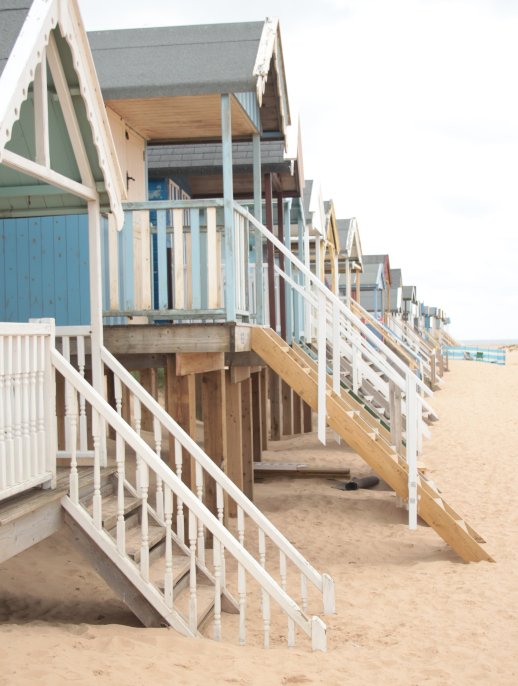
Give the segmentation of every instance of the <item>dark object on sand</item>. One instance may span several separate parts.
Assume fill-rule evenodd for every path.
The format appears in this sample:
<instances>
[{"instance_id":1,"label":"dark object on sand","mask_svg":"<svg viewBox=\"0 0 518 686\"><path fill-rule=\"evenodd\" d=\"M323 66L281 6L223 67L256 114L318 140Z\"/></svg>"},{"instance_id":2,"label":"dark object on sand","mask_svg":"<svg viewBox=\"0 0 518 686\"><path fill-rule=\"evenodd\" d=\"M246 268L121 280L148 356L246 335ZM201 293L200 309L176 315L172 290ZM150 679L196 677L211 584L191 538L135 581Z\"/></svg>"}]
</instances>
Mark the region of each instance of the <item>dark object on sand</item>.
<instances>
[{"instance_id":1,"label":"dark object on sand","mask_svg":"<svg viewBox=\"0 0 518 686\"><path fill-rule=\"evenodd\" d=\"M350 490L366 489L371 488L375 486L379 483L379 478L375 476L371 476L359 479L357 477L353 477L352 481L341 483L332 487L341 490L352 491Z\"/></svg>"}]
</instances>

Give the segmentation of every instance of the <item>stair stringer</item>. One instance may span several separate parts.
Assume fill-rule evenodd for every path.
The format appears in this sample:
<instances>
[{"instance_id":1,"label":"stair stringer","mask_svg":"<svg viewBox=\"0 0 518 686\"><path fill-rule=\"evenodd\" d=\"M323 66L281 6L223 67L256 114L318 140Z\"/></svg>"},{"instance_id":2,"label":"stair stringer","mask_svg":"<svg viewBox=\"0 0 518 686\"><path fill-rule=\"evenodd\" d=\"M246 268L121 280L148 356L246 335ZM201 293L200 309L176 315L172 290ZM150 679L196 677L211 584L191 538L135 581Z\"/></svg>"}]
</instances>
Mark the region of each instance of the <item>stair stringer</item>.
<instances>
[{"instance_id":1,"label":"stair stringer","mask_svg":"<svg viewBox=\"0 0 518 686\"><path fill-rule=\"evenodd\" d=\"M347 400L334 393L331 389L327 389L326 408L327 412L326 423L339 435L379 474L400 497L408 501L408 467L405 461L347 404ZM465 562L486 560L494 563L493 558L479 545L483 540L425 481L418 477L419 514ZM252 348L313 410L318 411L318 384L314 376L315 372L306 366L302 359L290 348L286 349L286 344L271 330L255 327L252 330ZM459 523L465 525L465 530Z\"/></svg>"},{"instance_id":2,"label":"stair stringer","mask_svg":"<svg viewBox=\"0 0 518 686\"><path fill-rule=\"evenodd\" d=\"M77 524L88 538L93 542L100 554L106 557L129 582L134 589L146 602L155 613L157 617L163 618L162 623L156 619L150 625L143 611L135 600L127 596L118 584L114 582L115 575L110 575L93 566L114 591L130 608L146 626L170 626L185 636L203 638L199 632L193 633L177 611L168 607L159 593L152 583L146 583L140 575L138 568L130 559L121 555L107 533L96 528L88 515L83 509L81 505L75 505L67 495L61 499L61 504L66 513L65 522L73 535L74 532L67 519L67 514ZM72 540L72 544L84 555L88 562L92 563L92 558L88 559L82 546ZM155 614L151 612L149 616Z\"/></svg>"}]
</instances>

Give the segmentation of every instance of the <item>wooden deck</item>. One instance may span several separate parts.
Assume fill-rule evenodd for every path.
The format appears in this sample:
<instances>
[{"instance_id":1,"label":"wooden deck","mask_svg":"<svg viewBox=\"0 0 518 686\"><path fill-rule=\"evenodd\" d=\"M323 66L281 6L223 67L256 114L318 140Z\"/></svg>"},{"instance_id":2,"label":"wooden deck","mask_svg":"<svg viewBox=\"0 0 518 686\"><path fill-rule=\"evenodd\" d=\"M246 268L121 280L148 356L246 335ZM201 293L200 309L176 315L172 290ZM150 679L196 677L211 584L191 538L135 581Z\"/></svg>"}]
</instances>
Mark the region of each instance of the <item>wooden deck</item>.
<instances>
[{"instance_id":1,"label":"wooden deck","mask_svg":"<svg viewBox=\"0 0 518 686\"><path fill-rule=\"evenodd\" d=\"M57 487L51 491L36 487L16 496L0 502L0 563L23 551L59 530L63 523L63 515L60 499L69 492L69 467L57 467ZM84 497L93 491L93 466L78 467L80 497ZM109 476L117 471L114 466L101 469L101 485L107 482Z\"/></svg>"}]
</instances>

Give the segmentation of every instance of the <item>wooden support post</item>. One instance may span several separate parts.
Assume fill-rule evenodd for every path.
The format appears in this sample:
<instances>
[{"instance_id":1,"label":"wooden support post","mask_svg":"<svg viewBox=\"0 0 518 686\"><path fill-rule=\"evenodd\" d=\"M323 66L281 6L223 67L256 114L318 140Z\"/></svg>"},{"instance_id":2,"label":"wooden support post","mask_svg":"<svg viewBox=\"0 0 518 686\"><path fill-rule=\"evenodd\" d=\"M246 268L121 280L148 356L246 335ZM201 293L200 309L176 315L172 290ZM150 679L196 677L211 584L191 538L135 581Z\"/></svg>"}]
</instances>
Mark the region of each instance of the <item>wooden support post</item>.
<instances>
[{"instance_id":1,"label":"wooden support post","mask_svg":"<svg viewBox=\"0 0 518 686\"><path fill-rule=\"evenodd\" d=\"M276 309L275 286L274 253L273 245L271 241L267 241L268 284L269 298L269 316L270 328L276 331ZM273 234L273 185L272 174L265 174L264 184L265 188L266 220L267 229Z\"/></svg>"},{"instance_id":2,"label":"wooden support post","mask_svg":"<svg viewBox=\"0 0 518 686\"><path fill-rule=\"evenodd\" d=\"M203 382L202 384L203 377L202 373L195 375L195 387L196 409L196 419L203 422Z\"/></svg>"},{"instance_id":3,"label":"wooden support post","mask_svg":"<svg viewBox=\"0 0 518 686\"><path fill-rule=\"evenodd\" d=\"M302 401L299 395L293 391L293 434L298 435L302 433L303 422L302 411Z\"/></svg>"},{"instance_id":4,"label":"wooden support post","mask_svg":"<svg viewBox=\"0 0 518 686\"><path fill-rule=\"evenodd\" d=\"M264 325L265 321L264 312L265 306L263 300L263 240L261 232L257 229L254 229L255 261L256 304L256 312L257 324ZM261 151L260 134L253 134L253 173L254 195L254 217L261 223L263 222L262 213L262 199Z\"/></svg>"},{"instance_id":5,"label":"wooden support post","mask_svg":"<svg viewBox=\"0 0 518 686\"><path fill-rule=\"evenodd\" d=\"M262 420L261 425L261 446L262 450L268 450L268 428L269 424L268 419L268 409L269 387L269 368L265 366L259 374L260 382L260 391L261 413Z\"/></svg>"},{"instance_id":6,"label":"wooden support post","mask_svg":"<svg viewBox=\"0 0 518 686\"><path fill-rule=\"evenodd\" d=\"M261 379L262 371L251 374L252 394L252 442L253 462L260 462L262 459L262 446L263 404L261 394Z\"/></svg>"},{"instance_id":7,"label":"wooden support post","mask_svg":"<svg viewBox=\"0 0 518 686\"><path fill-rule=\"evenodd\" d=\"M270 400L270 420L271 424L270 431L270 437L272 441L277 441L281 440L282 434L282 409L281 386L281 379L279 375L270 368L270 386L269 390Z\"/></svg>"},{"instance_id":8,"label":"wooden support post","mask_svg":"<svg viewBox=\"0 0 518 686\"><path fill-rule=\"evenodd\" d=\"M284 278L280 276L279 281L280 311L280 316L281 336L283 340L287 341L286 310L286 286ZM282 243L284 243L284 212L283 193L279 190L277 194L278 235L278 240ZM283 253L279 251L278 257L279 261L279 267L284 273L285 269L285 258Z\"/></svg>"},{"instance_id":9,"label":"wooden support post","mask_svg":"<svg viewBox=\"0 0 518 686\"><path fill-rule=\"evenodd\" d=\"M346 270L346 290L347 306L350 310L351 306L351 279L350 262L347 258L345 262Z\"/></svg>"},{"instance_id":10,"label":"wooden support post","mask_svg":"<svg viewBox=\"0 0 518 686\"><path fill-rule=\"evenodd\" d=\"M93 450L92 420L92 406L86 401L85 406L87 421L87 450ZM92 373L91 369L85 369L85 379L91 386L92 382Z\"/></svg>"},{"instance_id":11,"label":"wooden support post","mask_svg":"<svg viewBox=\"0 0 518 686\"><path fill-rule=\"evenodd\" d=\"M227 456L227 428L225 371L214 371L202 373L202 396L204 431L204 450L217 466L226 472ZM216 494L216 482L205 473L204 491L206 507L217 517ZM225 498L225 522L228 522L228 502Z\"/></svg>"},{"instance_id":12,"label":"wooden support post","mask_svg":"<svg viewBox=\"0 0 518 686\"><path fill-rule=\"evenodd\" d=\"M116 408L115 396L114 377L114 373L109 368L105 367L106 378L107 394L107 401L111 407L115 410ZM116 436L115 428L114 430L109 424L108 427L108 438L115 440Z\"/></svg>"},{"instance_id":13,"label":"wooden support post","mask_svg":"<svg viewBox=\"0 0 518 686\"><path fill-rule=\"evenodd\" d=\"M361 272L359 266L356 269L356 301L360 306L360 296L361 292L360 279Z\"/></svg>"},{"instance_id":14,"label":"wooden support post","mask_svg":"<svg viewBox=\"0 0 518 686\"><path fill-rule=\"evenodd\" d=\"M139 382L143 387L154 399L158 401L158 370L153 368L149 369L143 369L139 370ZM142 403L141 408L142 421L141 419L141 429L144 431L154 431L153 418L151 413Z\"/></svg>"},{"instance_id":15,"label":"wooden support post","mask_svg":"<svg viewBox=\"0 0 518 686\"><path fill-rule=\"evenodd\" d=\"M176 373L176 354L167 354L167 366L165 371L166 381L166 409L169 414L191 438L196 439L195 400L195 383L194 376L179 377ZM195 490L194 462L187 450L183 448L182 461L182 481L193 490ZM175 445L174 436L169 434L169 465L174 471L174 455Z\"/></svg>"},{"instance_id":16,"label":"wooden support post","mask_svg":"<svg viewBox=\"0 0 518 686\"><path fill-rule=\"evenodd\" d=\"M243 491L249 500L253 502L254 496L254 468L253 443L254 439L252 401L252 379L250 377L241 383L241 407L242 413L241 417L242 427L242 454L243 476Z\"/></svg>"},{"instance_id":17,"label":"wooden support post","mask_svg":"<svg viewBox=\"0 0 518 686\"><path fill-rule=\"evenodd\" d=\"M304 433L311 433L313 429L312 408L303 400L303 429Z\"/></svg>"},{"instance_id":18,"label":"wooden support post","mask_svg":"<svg viewBox=\"0 0 518 686\"><path fill-rule=\"evenodd\" d=\"M231 117L231 95L222 93L221 98L222 142L223 174L224 212L225 230L225 300L227 321L236 321L236 291L237 287L235 271L235 237L233 198L232 136Z\"/></svg>"},{"instance_id":19,"label":"wooden support post","mask_svg":"<svg viewBox=\"0 0 518 686\"><path fill-rule=\"evenodd\" d=\"M225 370L226 413L227 445L227 458L225 463L227 475L240 490L243 491L242 430L241 383L231 384L230 370ZM237 506L235 502L230 499L228 509L229 517L237 517Z\"/></svg>"},{"instance_id":20,"label":"wooden support post","mask_svg":"<svg viewBox=\"0 0 518 686\"><path fill-rule=\"evenodd\" d=\"M131 415L130 394L129 389L123 383L121 384L122 390L122 402L121 415L124 421L131 425Z\"/></svg>"},{"instance_id":21,"label":"wooden support post","mask_svg":"<svg viewBox=\"0 0 518 686\"><path fill-rule=\"evenodd\" d=\"M291 436L293 433L292 406L293 406L292 399L292 395L293 395L291 387L283 380L281 385L282 397L282 411L283 425L282 436Z\"/></svg>"}]
</instances>

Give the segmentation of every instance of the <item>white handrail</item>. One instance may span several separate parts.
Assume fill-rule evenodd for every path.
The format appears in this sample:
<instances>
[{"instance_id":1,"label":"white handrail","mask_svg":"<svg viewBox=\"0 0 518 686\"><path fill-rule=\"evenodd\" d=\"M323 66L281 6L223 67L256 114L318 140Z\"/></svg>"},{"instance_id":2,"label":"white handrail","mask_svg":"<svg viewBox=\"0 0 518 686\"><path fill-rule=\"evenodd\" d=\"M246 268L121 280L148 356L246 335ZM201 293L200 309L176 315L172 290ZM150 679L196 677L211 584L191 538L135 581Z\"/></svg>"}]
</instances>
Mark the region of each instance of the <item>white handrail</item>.
<instances>
[{"instance_id":1,"label":"white handrail","mask_svg":"<svg viewBox=\"0 0 518 686\"><path fill-rule=\"evenodd\" d=\"M319 591L323 593L323 575L319 574L297 550L271 523L263 514L210 458L204 452L192 438L181 428L161 406L135 379L104 346L101 351L102 360L121 380L138 399L160 421L167 431L175 436L186 450L200 463L205 470L230 496L246 513L311 581Z\"/></svg>"},{"instance_id":2,"label":"white handrail","mask_svg":"<svg viewBox=\"0 0 518 686\"><path fill-rule=\"evenodd\" d=\"M252 556L203 504L196 496L156 454L145 442L93 388L74 369L54 348L51 352L52 364L70 383L115 430L121 437L155 473L177 496L216 538L254 578L269 596L274 599L289 616L312 640L313 649L319 648L325 650L325 637L326 627L320 618L315 616L310 619L304 614L293 600L277 584L274 580ZM192 447L197 445L192 441Z\"/></svg>"}]
</instances>

